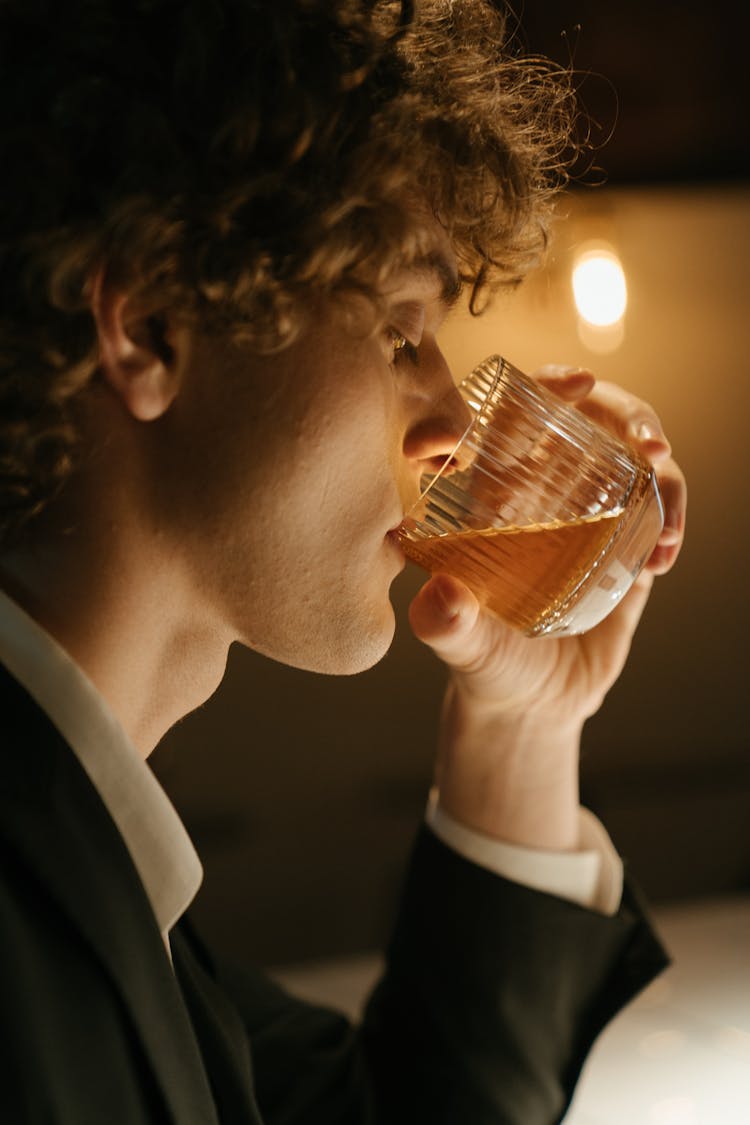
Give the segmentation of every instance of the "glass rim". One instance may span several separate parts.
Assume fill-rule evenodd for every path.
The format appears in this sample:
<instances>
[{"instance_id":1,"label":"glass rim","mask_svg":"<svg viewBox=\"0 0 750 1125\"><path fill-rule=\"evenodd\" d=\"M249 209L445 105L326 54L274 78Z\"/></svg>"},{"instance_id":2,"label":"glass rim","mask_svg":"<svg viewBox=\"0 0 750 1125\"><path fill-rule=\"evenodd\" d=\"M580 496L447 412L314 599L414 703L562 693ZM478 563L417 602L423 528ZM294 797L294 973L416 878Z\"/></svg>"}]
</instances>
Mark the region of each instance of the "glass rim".
<instances>
[{"instance_id":1,"label":"glass rim","mask_svg":"<svg viewBox=\"0 0 750 1125\"><path fill-rule=\"evenodd\" d=\"M456 453L463 444L468 435L488 408L491 401L491 397L507 366L511 366L507 360L499 354L495 353L478 362L466 376L458 383L454 385L454 391L461 393L461 389L474 375L479 368L485 365L494 364L495 370L490 386L479 409L475 412L451 450L445 457L443 463L431 479L428 485L421 490L417 498L410 506L404 518L410 517L415 510L446 472L454 459Z\"/></svg>"}]
</instances>

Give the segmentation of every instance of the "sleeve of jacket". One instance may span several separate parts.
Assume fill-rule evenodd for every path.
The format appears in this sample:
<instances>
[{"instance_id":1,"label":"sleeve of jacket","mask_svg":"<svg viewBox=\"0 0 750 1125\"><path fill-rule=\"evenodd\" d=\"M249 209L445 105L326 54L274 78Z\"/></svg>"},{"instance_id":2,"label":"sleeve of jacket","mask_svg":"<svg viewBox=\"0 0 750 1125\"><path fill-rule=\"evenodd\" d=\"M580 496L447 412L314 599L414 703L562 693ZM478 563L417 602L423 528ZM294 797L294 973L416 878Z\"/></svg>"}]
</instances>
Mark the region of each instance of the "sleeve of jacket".
<instances>
[{"instance_id":1,"label":"sleeve of jacket","mask_svg":"<svg viewBox=\"0 0 750 1125\"><path fill-rule=\"evenodd\" d=\"M440 1125L464 1121L476 1125L552 1125L562 1119L587 1053L604 1024L669 962L634 891L628 885L619 914L608 917L505 880L463 859L425 829L419 836L405 886L399 918L388 953L387 971L368 1005L363 1033L378 1100L378 1119L393 1125L415 1121Z\"/></svg>"},{"instance_id":2,"label":"sleeve of jacket","mask_svg":"<svg viewBox=\"0 0 750 1125\"><path fill-rule=\"evenodd\" d=\"M629 887L618 915L607 917L505 880L460 857L423 827L411 858L384 976L369 1001L361 1028L353 1029L342 1016L297 1001L260 974L224 973L224 983L241 1013L250 1038L257 1100L268 1125L552 1125L564 1115L588 1049L607 1021L668 963L634 892Z\"/></svg>"}]
</instances>

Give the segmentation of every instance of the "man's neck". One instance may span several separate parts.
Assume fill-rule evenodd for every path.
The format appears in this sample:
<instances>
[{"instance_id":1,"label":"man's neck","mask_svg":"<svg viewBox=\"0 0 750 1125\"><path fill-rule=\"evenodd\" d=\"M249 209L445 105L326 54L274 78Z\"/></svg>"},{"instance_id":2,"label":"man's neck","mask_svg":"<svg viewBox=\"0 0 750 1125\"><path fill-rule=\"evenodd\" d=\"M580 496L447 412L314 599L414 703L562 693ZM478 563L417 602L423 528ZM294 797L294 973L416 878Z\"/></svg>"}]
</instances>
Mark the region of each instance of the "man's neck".
<instances>
[{"instance_id":1,"label":"man's neck","mask_svg":"<svg viewBox=\"0 0 750 1125\"><path fill-rule=\"evenodd\" d=\"M131 537L112 535L109 542L87 542L76 536L57 537L49 549L39 542L0 556L0 586L70 654L103 696L141 754L147 757L170 727L209 698L222 680L231 637L205 614L197 613L188 583L173 564L159 557L159 550Z\"/></svg>"}]
</instances>

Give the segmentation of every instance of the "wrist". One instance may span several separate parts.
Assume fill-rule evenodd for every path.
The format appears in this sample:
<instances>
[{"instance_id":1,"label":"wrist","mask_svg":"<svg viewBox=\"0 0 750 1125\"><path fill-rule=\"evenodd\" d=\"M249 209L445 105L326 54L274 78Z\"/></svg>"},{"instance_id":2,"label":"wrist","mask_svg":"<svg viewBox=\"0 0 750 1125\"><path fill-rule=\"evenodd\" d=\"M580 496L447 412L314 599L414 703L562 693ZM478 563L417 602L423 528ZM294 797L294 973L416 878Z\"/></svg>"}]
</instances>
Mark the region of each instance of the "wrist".
<instances>
[{"instance_id":1,"label":"wrist","mask_svg":"<svg viewBox=\"0 0 750 1125\"><path fill-rule=\"evenodd\" d=\"M571 851L578 847L580 806L578 770L581 722L556 722L531 710L523 713L500 707L468 705L458 692L451 691L447 697L438 778L440 806L449 816L474 831L521 846Z\"/></svg>"}]
</instances>

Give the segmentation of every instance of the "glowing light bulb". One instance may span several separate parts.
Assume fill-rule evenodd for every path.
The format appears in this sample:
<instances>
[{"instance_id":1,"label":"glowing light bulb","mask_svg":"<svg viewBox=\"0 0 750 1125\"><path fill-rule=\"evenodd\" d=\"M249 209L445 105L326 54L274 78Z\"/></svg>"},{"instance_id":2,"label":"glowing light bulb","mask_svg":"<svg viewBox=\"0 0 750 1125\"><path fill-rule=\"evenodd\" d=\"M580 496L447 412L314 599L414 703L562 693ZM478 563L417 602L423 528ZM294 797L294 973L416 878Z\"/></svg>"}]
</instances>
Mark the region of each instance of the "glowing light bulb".
<instances>
[{"instance_id":1,"label":"glowing light bulb","mask_svg":"<svg viewBox=\"0 0 750 1125\"><path fill-rule=\"evenodd\" d=\"M607 327L617 324L624 316L627 304L627 287L624 271L617 255L608 249L598 248L583 252L578 258L572 271L572 283L575 302L580 317L589 324L599 328Z\"/></svg>"}]
</instances>

